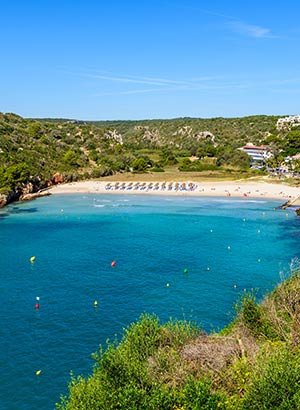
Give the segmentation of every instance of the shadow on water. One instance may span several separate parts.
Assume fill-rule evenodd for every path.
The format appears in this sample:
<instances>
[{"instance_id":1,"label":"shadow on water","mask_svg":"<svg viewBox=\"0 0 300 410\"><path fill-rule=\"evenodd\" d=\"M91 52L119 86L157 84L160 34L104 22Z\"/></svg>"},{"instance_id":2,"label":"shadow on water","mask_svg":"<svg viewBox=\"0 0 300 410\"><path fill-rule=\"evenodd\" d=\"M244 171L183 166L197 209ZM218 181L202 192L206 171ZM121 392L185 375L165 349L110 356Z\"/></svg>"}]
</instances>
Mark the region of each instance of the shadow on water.
<instances>
[{"instance_id":1,"label":"shadow on water","mask_svg":"<svg viewBox=\"0 0 300 410\"><path fill-rule=\"evenodd\" d=\"M31 208L25 208L14 206L15 207L10 207L10 208L4 211L0 212L0 220L9 217L10 215L19 214L31 214L37 212L38 212L38 208L33 207Z\"/></svg>"}]
</instances>

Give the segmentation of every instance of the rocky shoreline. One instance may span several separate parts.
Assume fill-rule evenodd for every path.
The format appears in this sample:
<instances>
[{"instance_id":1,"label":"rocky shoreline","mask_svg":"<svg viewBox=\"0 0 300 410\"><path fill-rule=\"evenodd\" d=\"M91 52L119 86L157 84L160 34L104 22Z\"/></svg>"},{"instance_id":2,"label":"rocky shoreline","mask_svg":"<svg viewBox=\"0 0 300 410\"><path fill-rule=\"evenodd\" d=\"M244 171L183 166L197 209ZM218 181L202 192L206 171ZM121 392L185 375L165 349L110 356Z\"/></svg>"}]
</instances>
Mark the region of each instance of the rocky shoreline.
<instances>
[{"instance_id":1,"label":"rocky shoreline","mask_svg":"<svg viewBox=\"0 0 300 410\"><path fill-rule=\"evenodd\" d=\"M40 197L47 196L51 195L51 193L47 191L40 190L36 191L38 192L24 193L17 191L11 191L7 194L0 194L0 208L2 208L11 203L19 201L26 201L35 199Z\"/></svg>"},{"instance_id":2,"label":"rocky shoreline","mask_svg":"<svg viewBox=\"0 0 300 410\"><path fill-rule=\"evenodd\" d=\"M36 178L35 182L28 182L25 184L20 185L16 188L4 193L0 193L0 209L11 203L19 201L27 201L35 199L41 197L51 195L49 188L56 185L64 182L64 176L57 172L56 172L51 179L43 182L38 178Z\"/></svg>"}]
</instances>

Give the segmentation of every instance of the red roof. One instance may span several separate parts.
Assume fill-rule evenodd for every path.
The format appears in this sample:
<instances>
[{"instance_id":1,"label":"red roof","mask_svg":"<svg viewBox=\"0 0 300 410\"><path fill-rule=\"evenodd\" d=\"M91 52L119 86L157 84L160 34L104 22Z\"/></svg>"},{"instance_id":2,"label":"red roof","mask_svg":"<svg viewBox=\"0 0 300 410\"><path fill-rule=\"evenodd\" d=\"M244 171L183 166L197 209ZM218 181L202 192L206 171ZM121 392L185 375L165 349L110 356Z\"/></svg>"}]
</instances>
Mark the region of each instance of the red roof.
<instances>
[{"instance_id":1,"label":"red roof","mask_svg":"<svg viewBox=\"0 0 300 410\"><path fill-rule=\"evenodd\" d=\"M256 149L265 150L269 147L265 145L259 146L251 145L247 145L242 148L244 149Z\"/></svg>"}]
</instances>

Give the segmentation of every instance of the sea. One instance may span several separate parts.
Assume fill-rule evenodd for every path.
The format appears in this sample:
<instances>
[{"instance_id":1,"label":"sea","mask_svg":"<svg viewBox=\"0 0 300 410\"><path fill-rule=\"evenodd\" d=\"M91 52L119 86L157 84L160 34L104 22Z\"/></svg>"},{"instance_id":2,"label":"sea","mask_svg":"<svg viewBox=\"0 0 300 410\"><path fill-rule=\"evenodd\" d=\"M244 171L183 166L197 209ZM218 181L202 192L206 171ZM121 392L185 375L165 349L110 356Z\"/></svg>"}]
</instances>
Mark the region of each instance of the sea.
<instances>
[{"instance_id":1,"label":"sea","mask_svg":"<svg viewBox=\"0 0 300 410\"><path fill-rule=\"evenodd\" d=\"M171 318L193 322L207 332L218 332L233 320L235 313L234 306L245 291L255 291L259 300L287 277L297 264L300 257L300 218L296 217L294 210L276 210L279 202L271 200L199 197L110 194L76 194L45 197L31 202L15 203L0 211L0 393L0 410L51 410L68 391L71 374L86 376L92 373L94 362L91 355L110 340L121 339L124 329L146 312L156 314L163 324Z\"/></svg>"}]
</instances>

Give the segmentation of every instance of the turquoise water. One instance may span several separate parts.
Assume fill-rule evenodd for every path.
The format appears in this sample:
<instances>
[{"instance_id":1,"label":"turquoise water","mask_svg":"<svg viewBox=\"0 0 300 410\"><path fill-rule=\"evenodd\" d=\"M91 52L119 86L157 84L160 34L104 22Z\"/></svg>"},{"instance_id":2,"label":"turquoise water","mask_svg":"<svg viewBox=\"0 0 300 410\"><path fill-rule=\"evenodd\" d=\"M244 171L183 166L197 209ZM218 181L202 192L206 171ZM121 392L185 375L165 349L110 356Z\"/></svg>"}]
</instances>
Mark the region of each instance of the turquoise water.
<instances>
[{"instance_id":1,"label":"turquoise water","mask_svg":"<svg viewBox=\"0 0 300 410\"><path fill-rule=\"evenodd\" d=\"M155 312L164 322L170 317L195 321L205 330L219 330L233 318L233 305L244 289L258 288L261 296L280 282L281 275L288 276L290 261L300 256L299 245L300 220L290 211L274 211L277 202L221 198L136 196L135 195L83 195L54 196L8 207L0 212L0 296L1 300L0 377L0 409L53 409L61 394L66 394L71 369L76 375L91 373L93 362L90 355L109 339L122 332L122 328L138 318L142 312ZM112 259L117 261L115 268L110 267ZM29 260L33 254L37 258L33 264ZM38 296L40 308L35 310ZM94 300L98 300L98 307L94 307ZM41 370L40 376L36 376L36 370Z\"/></svg>"}]
</instances>

